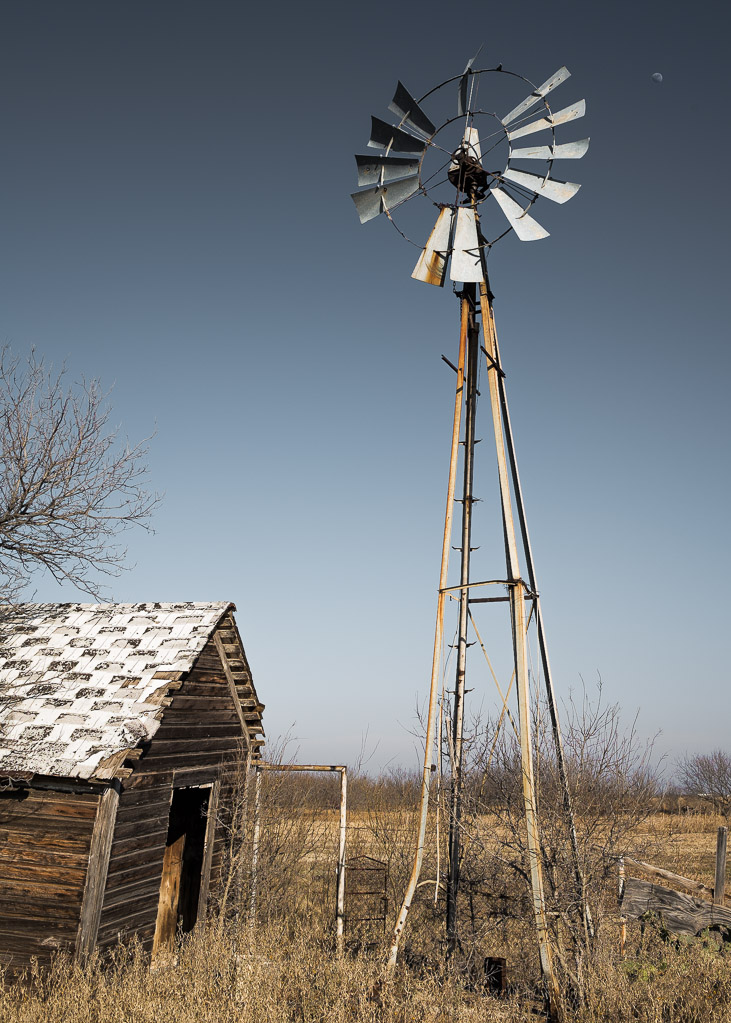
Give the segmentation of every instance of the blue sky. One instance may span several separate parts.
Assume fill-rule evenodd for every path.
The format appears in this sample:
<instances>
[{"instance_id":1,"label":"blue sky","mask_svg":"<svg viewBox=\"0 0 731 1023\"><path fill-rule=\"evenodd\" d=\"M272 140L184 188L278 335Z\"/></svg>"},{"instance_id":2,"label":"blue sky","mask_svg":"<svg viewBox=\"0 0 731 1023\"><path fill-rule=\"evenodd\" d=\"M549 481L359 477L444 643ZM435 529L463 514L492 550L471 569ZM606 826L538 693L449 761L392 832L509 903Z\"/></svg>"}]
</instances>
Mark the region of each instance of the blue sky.
<instances>
[{"instance_id":1,"label":"blue sky","mask_svg":"<svg viewBox=\"0 0 731 1023\"><path fill-rule=\"evenodd\" d=\"M552 237L529 245L507 237L490 256L497 320L556 684L560 694L602 677L605 699L618 702L669 755L727 743L727 691L729 438L728 258L727 9L717 4L644 3L394 4L376 10L342 3L251 5L221 2L25 2L0 7L0 219L0 338L113 388L114 418L132 439L155 432L149 460L153 485L166 493L152 535L129 534L131 570L112 585L117 600L232 599L272 735L292 729L303 759L353 762L366 735L372 766L413 759L415 712L428 686L454 378L439 356L455 357L458 308L452 294L410 280L417 252L382 221L360 226L348 194L356 188L354 153L364 151L372 113L384 117L398 78L417 96L459 71L481 43L483 67L499 63L540 83L564 63L574 76L556 94L562 105L585 96L588 116L561 140L592 135L590 154L565 173L583 186L568 206L536 209ZM475 527L487 559L494 525L492 466L487 461L476 482L484 502ZM33 582L37 599L79 599L41 576ZM471 699L488 712L493 697L480 675Z\"/></svg>"}]
</instances>

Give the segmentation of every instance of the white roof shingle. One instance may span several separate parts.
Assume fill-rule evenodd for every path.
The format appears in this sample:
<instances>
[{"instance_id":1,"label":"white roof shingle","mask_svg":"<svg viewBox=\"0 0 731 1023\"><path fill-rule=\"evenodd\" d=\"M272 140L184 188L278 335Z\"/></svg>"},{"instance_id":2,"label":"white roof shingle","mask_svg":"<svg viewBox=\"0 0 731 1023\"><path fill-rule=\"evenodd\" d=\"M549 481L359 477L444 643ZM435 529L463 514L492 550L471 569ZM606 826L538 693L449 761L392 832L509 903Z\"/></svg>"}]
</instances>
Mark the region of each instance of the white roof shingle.
<instances>
[{"instance_id":1,"label":"white roof shingle","mask_svg":"<svg viewBox=\"0 0 731 1023\"><path fill-rule=\"evenodd\" d=\"M26 773L86 779L105 776L104 761L153 737L160 724L160 701L171 684L170 674L189 671L220 620L233 605L226 602L207 602L121 604L23 604L0 611L0 773Z\"/></svg>"}]
</instances>

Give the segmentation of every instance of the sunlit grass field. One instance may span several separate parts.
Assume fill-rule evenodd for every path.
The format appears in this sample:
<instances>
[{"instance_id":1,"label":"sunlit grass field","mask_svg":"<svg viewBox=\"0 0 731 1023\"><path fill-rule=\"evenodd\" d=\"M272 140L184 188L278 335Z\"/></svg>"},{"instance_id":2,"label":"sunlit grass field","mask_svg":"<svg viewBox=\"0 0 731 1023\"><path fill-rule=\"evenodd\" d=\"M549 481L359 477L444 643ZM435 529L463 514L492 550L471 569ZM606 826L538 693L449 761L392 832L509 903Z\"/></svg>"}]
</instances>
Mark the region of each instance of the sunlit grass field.
<instances>
[{"instance_id":1,"label":"sunlit grass field","mask_svg":"<svg viewBox=\"0 0 731 1023\"><path fill-rule=\"evenodd\" d=\"M425 885L410 923L401 962L390 985L382 982L387 933L369 949L336 954L333 933L332 857L336 814L320 810L312 813L307 825L308 842L303 842L301 828L289 836L298 846L299 873L278 893L276 914L267 901L267 878L277 876L277 862L270 863L263 876L257 927L250 928L244 913L222 920L214 914L206 925L180 943L174 955L158 959L151 970L148 957L132 942L118 947L110 956L80 965L60 955L50 970L35 970L20 982L6 982L0 990L0 1020L7 1023L203 1023L291 1021L295 1023L453 1023L492 1020L508 1023L540 1019L543 1013L537 978L535 943L530 918L494 924L470 935L471 948L445 964L440 906L433 907L433 889ZM566 1005L566 1019L572 1023L616 1023L624 1020L645 1023L731 1023L731 942L720 945L711 938L666 940L655 926L629 925L625 958L620 957L617 911L610 902L603 905L596 947L584 969L585 983L582 998ZM661 866L712 885L716 829L721 820L712 815L651 814L637 831L633 850ZM412 815L386 810L377 820L364 811L352 815L351 850L378 856L389 851L393 872L399 874L399 863L408 862ZM486 992L481 965L486 955L506 957L510 990L500 998ZM282 845L280 876L292 869ZM495 824L486 817L475 825L489 831ZM397 908L390 900L389 923Z\"/></svg>"}]
</instances>

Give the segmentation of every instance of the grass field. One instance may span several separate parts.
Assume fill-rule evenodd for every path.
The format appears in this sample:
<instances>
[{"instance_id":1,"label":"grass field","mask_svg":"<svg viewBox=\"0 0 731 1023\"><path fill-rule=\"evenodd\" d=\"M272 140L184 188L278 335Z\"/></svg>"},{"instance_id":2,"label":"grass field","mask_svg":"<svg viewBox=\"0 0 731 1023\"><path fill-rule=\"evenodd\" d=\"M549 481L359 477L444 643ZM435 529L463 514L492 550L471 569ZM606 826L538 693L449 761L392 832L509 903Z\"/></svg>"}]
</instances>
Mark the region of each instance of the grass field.
<instances>
[{"instance_id":1,"label":"grass field","mask_svg":"<svg viewBox=\"0 0 731 1023\"><path fill-rule=\"evenodd\" d=\"M208 925L180 944L175 956L150 967L146 956L133 943L119 947L109 959L78 965L60 956L50 971L37 971L22 984L5 984L0 990L0 1019L5 1023L207 1023L291 1021L295 1023L454 1023L483 1020L515 1022L541 1019L535 939L530 915L471 919L467 897L460 908L466 942L458 955L445 965L441 898L434 907L434 885L423 885L409 923L403 955L392 983L382 986L385 939L373 949L336 956L332 932L334 893L335 813L316 809L302 814L273 814L267 832L265 819L258 923L252 930L245 920L211 918ZM599 912L599 934L589 959L581 964L582 987L565 1009L569 1023L611 1023L634 1020L649 1023L731 1023L731 942L720 946L710 937L665 941L656 927L629 926L625 959L620 959L616 905L606 891ZM650 814L627 839L627 852L712 886L716 830L721 820L712 815ZM353 813L349 838L350 856L364 852L389 861L389 920L394 914L408 864L413 815L403 809ZM506 957L510 991L501 999L484 992L482 964L487 955ZM498 822L485 815L473 824L476 835L483 830L498 851L501 847ZM427 856L424 878L434 877L435 862ZM490 842L478 840L483 855L489 859Z\"/></svg>"}]
</instances>

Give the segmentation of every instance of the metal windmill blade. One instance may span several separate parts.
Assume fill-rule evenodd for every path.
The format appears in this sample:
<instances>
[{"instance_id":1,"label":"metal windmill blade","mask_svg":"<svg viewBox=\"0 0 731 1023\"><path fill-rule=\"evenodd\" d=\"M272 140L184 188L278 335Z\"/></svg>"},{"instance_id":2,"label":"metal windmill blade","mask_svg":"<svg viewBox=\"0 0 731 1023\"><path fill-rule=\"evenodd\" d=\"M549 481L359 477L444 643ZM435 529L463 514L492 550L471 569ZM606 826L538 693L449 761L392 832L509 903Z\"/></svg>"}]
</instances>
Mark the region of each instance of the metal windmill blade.
<instances>
[{"instance_id":1,"label":"metal windmill blade","mask_svg":"<svg viewBox=\"0 0 731 1023\"><path fill-rule=\"evenodd\" d=\"M501 189L497 188L492 191L493 196L504 213L506 218L518 237L522 241L529 241L538 240L549 236L549 232L527 214L523 208Z\"/></svg>"},{"instance_id":2,"label":"metal windmill blade","mask_svg":"<svg viewBox=\"0 0 731 1023\"><path fill-rule=\"evenodd\" d=\"M363 186L386 182L418 174L419 160L406 157L395 157L368 155L355 155L358 171L358 185Z\"/></svg>"},{"instance_id":3,"label":"metal windmill blade","mask_svg":"<svg viewBox=\"0 0 731 1023\"><path fill-rule=\"evenodd\" d=\"M544 160L567 159L580 159L585 155L589 147L590 139L588 138L576 142L552 146L544 146L516 149L511 151L511 159L537 159Z\"/></svg>"},{"instance_id":4,"label":"metal windmill blade","mask_svg":"<svg viewBox=\"0 0 731 1023\"><path fill-rule=\"evenodd\" d=\"M537 120L518 128L508 131L508 139L511 140L583 117L586 111L586 104L584 99L565 108L560 111L543 116Z\"/></svg>"},{"instance_id":5,"label":"metal windmill blade","mask_svg":"<svg viewBox=\"0 0 731 1023\"><path fill-rule=\"evenodd\" d=\"M399 81L392 101L388 109L397 114L404 123L428 136L432 136L437 129L426 115L400 81Z\"/></svg>"},{"instance_id":6,"label":"metal windmill blade","mask_svg":"<svg viewBox=\"0 0 731 1023\"><path fill-rule=\"evenodd\" d=\"M439 216L412 274L412 278L441 287L444 285L449 254L451 250L451 240L454 216L454 211L446 206L440 211Z\"/></svg>"},{"instance_id":7,"label":"metal windmill blade","mask_svg":"<svg viewBox=\"0 0 731 1023\"><path fill-rule=\"evenodd\" d=\"M501 119L504 124L508 124L533 107L543 98L570 77L570 73L566 67L562 67L544 83L536 89L524 100Z\"/></svg>"},{"instance_id":8,"label":"metal windmill blade","mask_svg":"<svg viewBox=\"0 0 731 1023\"><path fill-rule=\"evenodd\" d=\"M426 147L426 142L373 116L372 123L371 135L367 145L371 148L385 149L393 152L422 153Z\"/></svg>"},{"instance_id":9,"label":"metal windmill blade","mask_svg":"<svg viewBox=\"0 0 731 1023\"><path fill-rule=\"evenodd\" d=\"M409 198L419 190L419 180L418 175L397 181L389 185L380 185L355 193L351 195L358 211L361 223L365 223Z\"/></svg>"},{"instance_id":10,"label":"metal windmill blade","mask_svg":"<svg viewBox=\"0 0 731 1023\"><path fill-rule=\"evenodd\" d=\"M503 177L531 191L540 196L544 196L551 201L561 204L565 203L576 194L581 186L575 183L562 181L548 177L544 177L526 172L508 169L504 172Z\"/></svg>"}]
</instances>

